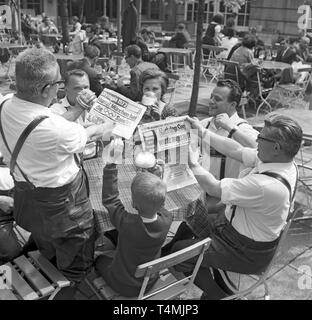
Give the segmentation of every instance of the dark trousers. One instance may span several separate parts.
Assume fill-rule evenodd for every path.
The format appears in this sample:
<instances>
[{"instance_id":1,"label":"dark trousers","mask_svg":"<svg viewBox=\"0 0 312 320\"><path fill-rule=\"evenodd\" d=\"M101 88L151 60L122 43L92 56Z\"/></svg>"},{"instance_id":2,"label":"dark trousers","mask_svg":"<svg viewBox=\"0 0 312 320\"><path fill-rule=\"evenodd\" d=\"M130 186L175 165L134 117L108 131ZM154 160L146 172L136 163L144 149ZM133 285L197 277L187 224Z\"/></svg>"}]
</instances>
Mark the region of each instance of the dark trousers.
<instances>
[{"instance_id":1,"label":"dark trousers","mask_svg":"<svg viewBox=\"0 0 312 320\"><path fill-rule=\"evenodd\" d=\"M80 171L72 182L64 186L56 188L39 188L31 189L27 183L21 182L15 182L16 189L14 195L14 212L16 223L31 233L38 248L47 259L56 261L57 268L71 281L78 283L80 282L93 264L95 233L93 214L87 191L87 178L83 172Z\"/></svg>"},{"instance_id":2,"label":"dark trousers","mask_svg":"<svg viewBox=\"0 0 312 320\"><path fill-rule=\"evenodd\" d=\"M210 271L210 267L244 274L258 274L264 271L272 259L278 243L278 240L270 242L258 242L248 238L240 234L235 230L223 214L216 215L210 214L207 220L207 233L204 237L210 237L212 241L207 251L205 252L204 257L195 281L196 285L203 290L210 299L219 299L225 296L225 294L213 279ZM177 271L185 273L190 273L194 268L197 258L195 257L176 266ZM172 252L180 250L191 245L201 239L188 239L175 242L173 246Z\"/></svg>"}]
</instances>

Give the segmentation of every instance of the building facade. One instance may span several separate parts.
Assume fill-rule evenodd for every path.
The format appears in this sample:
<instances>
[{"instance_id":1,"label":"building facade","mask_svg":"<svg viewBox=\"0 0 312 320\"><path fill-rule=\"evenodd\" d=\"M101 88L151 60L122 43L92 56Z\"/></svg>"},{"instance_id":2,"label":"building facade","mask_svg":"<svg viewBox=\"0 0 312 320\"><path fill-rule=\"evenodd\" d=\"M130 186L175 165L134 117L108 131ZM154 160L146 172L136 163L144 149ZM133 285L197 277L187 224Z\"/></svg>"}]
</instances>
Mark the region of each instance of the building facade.
<instances>
[{"instance_id":1,"label":"building facade","mask_svg":"<svg viewBox=\"0 0 312 320\"><path fill-rule=\"evenodd\" d=\"M245 31L254 26L260 34L269 35L273 33L277 30L282 34L287 35L298 35L298 21L302 15L298 9L301 5L310 1L308 0L247 0L245 5L238 11L235 23L236 30L241 31ZM151 26L155 31L164 30L173 31L177 24L181 22L185 23L189 32L194 35L196 31L196 26L198 6L198 0L141 0L142 9L141 16L142 27ZM106 14L115 25L117 14L117 0L68 0L68 8L69 16L76 15L80 17L84 16L84 22L91 23L95 22L98 17ZM56 21L59 14L59 0L20 0L23 12L27 12L35 16L44 12ZM223 13L226 21L232 11L225 7L223 0L206 0L204 10L204 28L208 25L213 15L219 12ZM122 0L122 7L121 11L123 12L131 0ZM0 5L9 3L9 0L0 0ZM134 0L138 9L140 0ZM308 15L311 16L311 9Z\"/></svg>"}]
</instances>

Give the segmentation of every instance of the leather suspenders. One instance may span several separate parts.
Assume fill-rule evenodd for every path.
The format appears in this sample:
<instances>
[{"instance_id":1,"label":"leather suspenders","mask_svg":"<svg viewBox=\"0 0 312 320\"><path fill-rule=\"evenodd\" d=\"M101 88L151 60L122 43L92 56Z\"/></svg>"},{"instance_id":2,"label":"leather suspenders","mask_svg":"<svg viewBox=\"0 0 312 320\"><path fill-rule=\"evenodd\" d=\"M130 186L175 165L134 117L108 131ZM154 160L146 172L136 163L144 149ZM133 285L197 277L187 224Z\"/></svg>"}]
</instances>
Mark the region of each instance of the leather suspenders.
<instances>
[{"instance_id":1,"label":"leather suspenders","mask_svg":"<svg viewBox=\"0 0 312 320\"><path fill-rule=\"evenodd\" d=\"M3 106L4 104L7 100L6 100L1 103L0 108L0 132L5 145L7 149L11 155L10 166L10 173L14 181L15 181L14 176L14 172L15 166L17 166L25 180L32 188L36 188L35 187L32 182L28 179L27 175L23 172L17 162L17 158L25 141L29 135L41 122L47 118L49 117L47 116L40 116L36 118L24 129L22 133L18 139L14 148L12 152L5 137L2 125L1 115Z\"/></svg>"},{"instance_id":2,"label":"leather suspenders","mask_svg":"<svg viewBox=\"0 0 312 320\"><path fill-rule=\"evenodd\" d=\"M210 147L210 155L215 157L219 157L221 161L220 167L219 178L220 180L224 178L225 174L226 160L227 157L224 155L220 153L213 148ZM236 124L236 126L240 126L241 124L248 123L245 121L243 121ZM206 129L208 129L211 123L211 121L207 123ZM228 138L232 138L232 134L230 132L227 137Z\"/></svg>"},{"instance_id":3,"label":"leather suspenders","mask_svg":"<svg viewBox=\"0 0 312 320\"><path fill-rule=\"evenodd\" d=\"M268 172L258 173L256 174L261 174L272 177L272 178L276 179L282 183L286 186L289 192L290 197L289 198L290 203L289 208L289 212L291 209L291 205L293 201L295 196L295 192L297 188L298 178L299 175L297 166L294 164L296 168L296 178L295 187L293 192L291 191L291 187L288 181L283 177L279 174L274 172ZM230 220L230 224L232 224L232 222L235 216L237 206L236 205L232 205L232 212Z\"/></svg>"}]
</instances>

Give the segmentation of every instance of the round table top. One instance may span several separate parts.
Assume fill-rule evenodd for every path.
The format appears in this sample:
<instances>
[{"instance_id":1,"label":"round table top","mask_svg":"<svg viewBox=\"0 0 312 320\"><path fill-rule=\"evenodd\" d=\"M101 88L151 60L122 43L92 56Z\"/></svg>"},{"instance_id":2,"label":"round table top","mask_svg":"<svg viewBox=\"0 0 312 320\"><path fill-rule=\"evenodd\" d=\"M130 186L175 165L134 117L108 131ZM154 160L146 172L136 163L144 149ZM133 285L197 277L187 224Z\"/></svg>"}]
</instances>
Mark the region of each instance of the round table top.
<instances>
[{"instance_id":1,"label":"round table top","mask_svg":"<svg viewBox=\"0 0 312 320\"><path fill-rule=\"evenodd\" d=\"M61 60L79 60L83 58L84 57L83 54L67 54L69 55L62 53L56 53L58 54L54 54L55 58Z\"/></svg>"},{"instance_id":2,"label":"round table top","mask_svg":"<svg viewBox=\"0 0 312 320\"><path fill-rule=\"evenodd\" d=\"M261 68L268 69L277 69L282 70L287 68L291 68L291 65L286 63L275 61L268 61L266 60L259 63Z\"/></svg>"},{"instance_id":3,"label":"round table top","mask_svg":"<svg viewBox=\"0 0 312 320\"><path fill-rule=\"evenodd\" d=\"M159 52L168 53L175 53L188 54L192 53L192 50L190 49L174 48L161 48L160 47Z\"/></svg>"}]
</instances>

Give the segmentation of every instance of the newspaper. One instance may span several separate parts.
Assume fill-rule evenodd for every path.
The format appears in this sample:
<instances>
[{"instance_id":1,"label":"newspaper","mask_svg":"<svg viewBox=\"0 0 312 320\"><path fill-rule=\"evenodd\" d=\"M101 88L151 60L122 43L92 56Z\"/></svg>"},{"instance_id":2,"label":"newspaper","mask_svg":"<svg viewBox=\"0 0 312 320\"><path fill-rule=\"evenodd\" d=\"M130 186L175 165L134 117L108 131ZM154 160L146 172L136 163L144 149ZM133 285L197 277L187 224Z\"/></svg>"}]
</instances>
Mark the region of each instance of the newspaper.
<instances>
[{"instance_id":1,"label":"newspaper","mask_svg":"<svg viewBox=\"0 0 312 320\"><path fill-rule=\"evenodd\" d=\"M184 164L179 164L173 165L167 164L169 165L165 165L164 176L164 180L166 183L168 192L186 187L187 186L198 183L197 182L197 181L188 165Z\"/></svg>"},{"instance_id":2,"label":"newspaper","mask_svg":"<svg viewBox=\"0 0 312 320\"><path fill-rule=\"evenodd\" d=\"M187 165L188 161L188 149L190 141L190 129L189 124L185 122L186 116L170 118L165 120L157 121L150 123L143 124L138 126L138 130L142 144L143 150L153 153L157 159L162 159L165 163L164 179L166 182L168 191L179 189L189 185L195 184L197 182L192 172Z\"/></svg>"},{"instance_id":3,"label":"newspaper","mask_svg":"<svg viewBox=\"0 0 312 320\"><path fill-rule=\"evenodd\" d=\"M108 89L104 89L100 96L98 97L97 101L92 108L88 116L88 120L92 122L97 124L102 123L108 120L116 123L116 126L113 131L113 134L117 135L126 139L130 139L132 136L135 129L146 111L146 107L135 102L114 91Z\"/></svg>"},{"instance_id":4,"label":"newspaper","mask_svg":"<svg viewBox=\"0 0 312 320\"><path fill-rule=\"evenodd\" d=\"M167 150L171 149L175 149L179 147L188 146L190 139L189 129L189 125L185 122L186 116L169 118L164 120L143 124L138 126L139 135L142 142L142 146L144 150L154 153L156 152L158 153Z\"/></svg>"}]
</instances>

